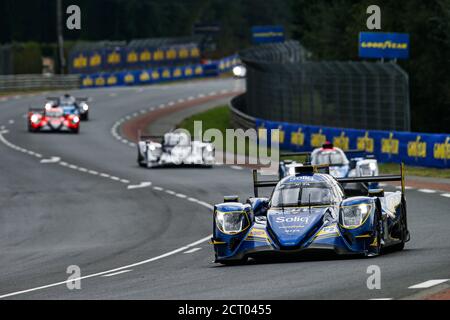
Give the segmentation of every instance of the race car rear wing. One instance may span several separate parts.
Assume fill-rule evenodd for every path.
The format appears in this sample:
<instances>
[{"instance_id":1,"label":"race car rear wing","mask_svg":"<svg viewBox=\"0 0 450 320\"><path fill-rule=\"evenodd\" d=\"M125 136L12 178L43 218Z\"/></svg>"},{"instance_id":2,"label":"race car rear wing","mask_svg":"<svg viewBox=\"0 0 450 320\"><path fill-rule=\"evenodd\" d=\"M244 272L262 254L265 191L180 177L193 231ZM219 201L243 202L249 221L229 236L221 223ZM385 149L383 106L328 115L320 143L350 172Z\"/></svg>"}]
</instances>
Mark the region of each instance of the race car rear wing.
<instances>
[{"instance_id":1,"label":"race car rear wing","mask_svg":"<svg viewBox=\"0 0 450 320\"><path fill-rule=\"evenodd\" d=\"M75 101L78 102L88 102L89 100L89 98L87 97L75 97ZM59 97L46 97L46 100L49 101L53 101L59 103L61 98Z\"/></svg>"},{"instance_id":2,"label":"race car rear wing","mask_svg":"<svg viewBox=\"0 0 450 320\"><path fill-rule=\"evenodd\" d=\"M405 182L404 165L405 164L401 163L400 168L400 174L396 175L384 175L365 177L359 177L339 178L335 179L340 183L361 183L382 182L394 182L396 181L401 183L401 189L403 196L405 192Z\"/></svg>"},{"instance_id":3,"label":"race car rear wing","mask_svg":"<svg viewBox=\"0 0 450 320\"><path fill-rule=\"evenodd\" d=\"M146 135L142 134L140 130L138 132L138 137L139 141L149 140L158 139L163 139L164 137L165 136L150 135Z\"/></svg>"},{"instance_id":4,"label":"race car rear wing","mask_svg":"<svg viewBox=\"0 0 450 320\"><path fill-rule=\"evenodd\" d=\"M397 181L401 182L402 196L405 192L405 184L404 165L403 162L400 166L400 175L385 175L366 177L337 178L335 179L340 183L360 183L383 182L393 182ZM253 181L254 191L255 197L258 197L258 188L265 188L274 187L278 184L279 180L265 181L259 181L258 178L257 171L256 168L253 172ZM322 165L318 166L305 166L296 168L296 174L308 173L321 172L326 171L327 165Z\"/></svg>"},{"instance_id":5,"label":"race car rear wing","mask_svg":"<svg viewBox=\"0 0 450 320\"><path fill-rule=\"evenodd\" d=\"M41 108L29 108L29 112L44 114L45 113L45 109Z\"/></svg>"}]
</instances>

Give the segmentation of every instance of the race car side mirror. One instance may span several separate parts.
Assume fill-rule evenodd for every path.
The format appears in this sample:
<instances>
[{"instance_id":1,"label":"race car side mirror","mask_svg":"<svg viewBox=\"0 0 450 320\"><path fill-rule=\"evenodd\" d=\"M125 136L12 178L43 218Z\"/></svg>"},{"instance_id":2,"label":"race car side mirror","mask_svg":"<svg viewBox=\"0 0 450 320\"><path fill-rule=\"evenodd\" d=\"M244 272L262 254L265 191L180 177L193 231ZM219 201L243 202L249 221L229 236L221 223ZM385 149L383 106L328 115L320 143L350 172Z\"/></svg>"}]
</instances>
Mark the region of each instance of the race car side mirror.
<instances>
[{"instance_id":1,"label":"race car side mirror","mask_svg":"<svg viewBox=\"0 0 450 320\"><path fill-rule=\"evenodd\" d=\"M267 212L269 208L269 204L270 200L266 198L256 198L250 197L252 198L247 199L247 203L250 204L253 210L255 216L266 216Z\"/></svg>"}]
</instances>

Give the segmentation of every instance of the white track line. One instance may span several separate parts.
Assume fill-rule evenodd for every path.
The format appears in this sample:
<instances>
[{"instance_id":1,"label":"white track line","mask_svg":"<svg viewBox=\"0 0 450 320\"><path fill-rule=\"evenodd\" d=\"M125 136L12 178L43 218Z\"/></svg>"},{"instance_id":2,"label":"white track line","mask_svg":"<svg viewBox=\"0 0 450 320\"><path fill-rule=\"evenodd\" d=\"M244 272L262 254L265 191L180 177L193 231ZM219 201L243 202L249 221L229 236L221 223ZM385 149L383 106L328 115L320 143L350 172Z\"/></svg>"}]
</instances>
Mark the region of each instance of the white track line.
<instances>
[{"instance_id":1,"label":"white track line","mask_svg":"<svg viewBox=\"0 0 450 320\"><path fill-rule=\"evenodd\" d=\"M409 289L423 289L438 285L446 282L450 280L450 279L438 279L434 280L430 280L411 286L407 288Z\"/></svg>"},{"instance_id":2,"label":"white track line","mask_svg":"<svg viewBox=\"0 0 450 320\"><path fill-rule=\"evenodd\" d=\"M75 281L79 281L85 279L101 276L107 274L109 274L138 266L146 264L174 255L178 253L183 252L189 249L205 242L209 241L212 235L206 237L182 247L176 249L161 255L145 260L139 262L124 266L109 270L88 275L77 278L54 283L25 290L13 292L8 294L0 295L0 299L18 295L41 290L62 285L69 283L73 283Z\"/></svg>"},{"instance_id":3,"label":"white track line","mask_svg":"<svg viewBox=\"0 0 450 320\"><path fill-rule=\"evenodd\" d=\"M109 277L125 273L133 271L130 269L126 270L124 270L113 273L108 274L104 275L101 276L103 277Z\"/></svg>"},{"instance_id":4,"label":"white track line","mask_svg":"<svg viewBox=\"0 0 450 320\"><path fill-rule=\"evenodd\" d=\"M184 252L184 254L188 254L193 253L202 249L203 248L196 247L198 248L194 248Z\"/></svg>"},{"instance_id":5,"label":"white track line","mask_svg":"<svg viewBox=\"0 0 450 320\"><path fill-rule=\"evenodd\" d=\"M436 190L426 189L418 189L419 192L430 194L436 193Z\"/></svg>"},{"instance_id":6,"label":"white track line","mask_svg":"<svg viewBox=\"0 0 450 320\"><path fill-rule=\"evenodd\" d=\"M445 193L443 194L440 195L444 197L450 198L450 193Z\"/></svg>"},{"instance_id":7,"label":"white track line","mask_svg":"<svg viewBox=\"0 0 450 320\"><path fill-rule=\"evenodd\" d=\"M131 185L127 186L127 189L130 190L144 188L150 187L152 184L152 182L143 182L138 185Z\"/></svg>"},{"instance_id":8,"label":"white track line","mask_svg":"<svg viewBox=\"0 0 450 320\"><path fill-rule=\"evenodd\" d=\"M389 300L393 300L393 298L373 298L368 300L377 301L382 301Z\"/></svg>"}]
</instances>

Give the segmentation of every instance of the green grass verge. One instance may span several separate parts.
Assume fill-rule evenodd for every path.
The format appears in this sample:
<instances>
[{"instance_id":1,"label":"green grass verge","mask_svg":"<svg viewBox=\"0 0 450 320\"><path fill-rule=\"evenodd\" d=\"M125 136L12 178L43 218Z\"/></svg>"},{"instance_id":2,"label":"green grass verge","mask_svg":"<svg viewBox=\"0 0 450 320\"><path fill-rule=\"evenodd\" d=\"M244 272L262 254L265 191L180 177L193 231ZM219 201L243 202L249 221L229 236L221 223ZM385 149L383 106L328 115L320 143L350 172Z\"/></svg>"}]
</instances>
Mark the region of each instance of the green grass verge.
<instances>
[{"instance_id":1,"label":"green grass verge","mask_svg":"<svg viewBox=\"0 0 450 320\"><path fill-rule=\"evenodd\" d=\"M427 177L442 178L450 179L450 169L442 169L422 167L409 166L405 166L405 174L411 176ZM381 173L386 174L394 174L399 172L399 165L395 163L383 163L379 165L379 169Z\"/></svg>"},{"instance_id":2,"label":"green grass verge","mask_svg":"<svg viewBox=\"0 0 450 320\"><path fill-rule=\"evenodd\" d=\"M203 121L203 130L213 129L217 129L224 133L225 133L226 129L232 128L230 124L230 114L229 110L227 106L220 106L197 114L187 118L182 121L177 127L185 129L189 131L192 136L194 132L194 121Z\"/></svg>"},{"instance_id":3,"label":"green grass verge","mask_svg":"<svg viewBox=\"0 0 450 320\"><path fill-rule=\"evenodd\" d=\"M219 129L224 135L226 129L232 128L230 121L230 112L228 106L220 106L192 116L183 120L178 126L179 128L183 128L189 131L192 136L194 127L194 121L203 121L203 130L212 129ZM450 179L450 169L443 169L409 166L405 166L406 175L424 177L445 178ZM399 172L399 165L394 163L384 163L379 165L380 173L385 174L394 174ZM246 145L246 153L249 149L248 143ZM302 158L292 160L303 160Z\"/></svg>"},{"instance_id":4,"label":"green grass verge","mask_svg":"<svg viewBox=\"0 0 450 320\"><path fill-rule=\"evenodd\" d=\"M231 125L229 108L226 106L220 106L194 115L183 120L176 128L182 128L188 130L193 137L194 133L194 121L202 121L202 126L203 132L209 129L218 129L222 133L225 138L226 134L226 129L234 129ZM258 153L258 148L255 143L250 143L249 139L245 139L245 148L239 152L237 152L238 147L237 145L237 141L235 141L234 146L230 144L225 144L225 151L231 153L242 155L249 155L256 158ZM260 148L260 153L265 154L266 149Z\"/></svg>"}]
</instances>

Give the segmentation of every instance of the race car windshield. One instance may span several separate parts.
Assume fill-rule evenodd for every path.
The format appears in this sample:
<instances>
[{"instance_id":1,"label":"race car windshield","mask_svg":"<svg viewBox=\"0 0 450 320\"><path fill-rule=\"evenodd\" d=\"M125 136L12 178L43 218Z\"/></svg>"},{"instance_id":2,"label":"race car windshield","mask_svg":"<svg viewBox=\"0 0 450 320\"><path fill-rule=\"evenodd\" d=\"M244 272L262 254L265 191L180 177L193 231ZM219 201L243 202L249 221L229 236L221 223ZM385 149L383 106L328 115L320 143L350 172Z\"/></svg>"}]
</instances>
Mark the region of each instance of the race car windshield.
<instances>
[{"instance_id":1,"label":"race car windshield","mask_svg":"<svg viewBox=\"0 0 450 320\"><path fill-rule=\"evenodd\" d=\"M344 158L339 152L335 151L326 151L318 154L313 160L313 164L316 165L329 165L327 164L333 165L331 164L339 165L344 164L345 160Z\"/></svg>"},{"instance_id":2,"label":"race car windshield","mask_svg":"<svg viewBox=\"0 0 450 320\"><path fill-rule=\"evenodd\" d=\"M272 196L272 207L292 207L316 205L331 205L333 202L332 190L324 183L309 183L305 184L289 183L278 186L275 190Z\"/></svg>"}]
</instances>

